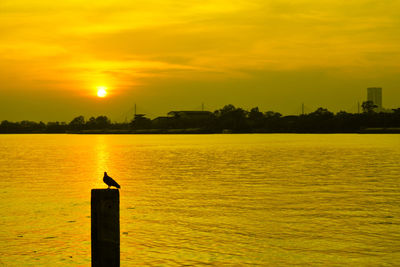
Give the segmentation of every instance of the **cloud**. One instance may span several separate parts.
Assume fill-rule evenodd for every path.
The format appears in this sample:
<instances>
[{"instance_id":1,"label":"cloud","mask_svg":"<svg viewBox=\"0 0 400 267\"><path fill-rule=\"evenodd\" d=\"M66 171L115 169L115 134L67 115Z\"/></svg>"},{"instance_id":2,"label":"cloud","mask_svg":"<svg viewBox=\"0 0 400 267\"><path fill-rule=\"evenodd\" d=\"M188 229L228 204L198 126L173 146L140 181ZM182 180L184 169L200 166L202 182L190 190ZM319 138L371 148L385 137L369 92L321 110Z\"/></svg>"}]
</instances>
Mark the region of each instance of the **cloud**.
<instances>
[{"instance_id":1,"label":"cloud","mask_svg":"<svg viewBox=\"0 0 400 267\"><path fill-rule=\"evenodd\" d=\"M137 85L148 88L153 96L161 82L170 87L182 80L192 91L199 90L199 86L189 86L190 82L210 85L217 81L220 88L229 87L232 80L243 80L242 87L255 86L255 81L268 82L263 79L266 73L287 73L293 77L298 74L323 72L341 79L368 79L373 76L378 80L400 72L400 1L357 0L344 2L331 0L318 1L314 0L254 0L173 1L147 0L128 1L116 0L99 0L91 3L79 0L63 1L1 0L0 5L0 73L2 84L0 90L7 88L19 88L23 90L63 91L89 92L92 87L101 83L127 91Z\"/></svg>"}]
</instances>

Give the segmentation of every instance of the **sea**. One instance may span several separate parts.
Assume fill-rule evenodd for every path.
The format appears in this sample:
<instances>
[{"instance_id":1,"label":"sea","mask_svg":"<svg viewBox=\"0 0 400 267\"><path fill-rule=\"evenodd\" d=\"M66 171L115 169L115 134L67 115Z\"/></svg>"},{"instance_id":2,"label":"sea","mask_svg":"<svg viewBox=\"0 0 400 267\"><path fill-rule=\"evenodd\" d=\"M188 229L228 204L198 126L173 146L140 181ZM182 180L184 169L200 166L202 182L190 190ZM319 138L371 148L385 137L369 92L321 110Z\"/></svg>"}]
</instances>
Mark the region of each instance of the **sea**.
<instances>
[{"instance_id":1,"label":"sea","mask_svg":"<svg viewBox=\"0 0 400 267\"><path fill-rule=\"evenodd\" d=\"M91 266L91 189L108 187L102 182L104 170L120 184L120 266L400 266L400 134L227 134L197 135L122 135L20 134L15 135L0 135L0 266Z\"/></svg>"}]
</instances>

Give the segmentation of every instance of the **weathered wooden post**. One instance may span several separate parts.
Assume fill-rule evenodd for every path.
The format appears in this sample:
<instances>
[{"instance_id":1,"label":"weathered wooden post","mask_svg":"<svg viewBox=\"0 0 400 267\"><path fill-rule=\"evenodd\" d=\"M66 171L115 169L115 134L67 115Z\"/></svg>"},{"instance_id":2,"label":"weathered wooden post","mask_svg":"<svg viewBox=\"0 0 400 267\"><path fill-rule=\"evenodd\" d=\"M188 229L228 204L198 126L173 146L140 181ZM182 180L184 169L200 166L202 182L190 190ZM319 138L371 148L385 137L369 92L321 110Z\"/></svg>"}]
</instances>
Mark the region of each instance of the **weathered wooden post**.
<instances>
[{"instance_id":1,"label":"weathered wooden post","mask_svg":"<svg viewBox=\"0 0 400 267\"><path fill-rule=\"evenodd\" d=\"M120 266L120 234L119 211L119 190L115 189L92 189L91 194L91 243L92 267L109 267Z\"/></svg>"}]
</instances>

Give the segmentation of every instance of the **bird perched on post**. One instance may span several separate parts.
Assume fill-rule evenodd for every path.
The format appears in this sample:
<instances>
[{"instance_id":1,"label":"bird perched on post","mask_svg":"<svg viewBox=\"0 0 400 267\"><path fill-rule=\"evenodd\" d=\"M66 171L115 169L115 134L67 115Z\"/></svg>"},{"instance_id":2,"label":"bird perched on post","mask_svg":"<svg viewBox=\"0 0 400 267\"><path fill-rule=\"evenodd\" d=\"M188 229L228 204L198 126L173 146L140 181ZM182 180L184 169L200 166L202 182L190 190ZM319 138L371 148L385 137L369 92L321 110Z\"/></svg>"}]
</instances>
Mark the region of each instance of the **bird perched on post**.
<instances>
[{"instance_id":1,"label":"bird perched on post","mask_svg":"<svg viewBox=\"0 0 400 267\"><path fill-rule=\"evenodd\" d=\"M108 188L109 190L111 186L113 186L117 188L121 188L120 186L114 179L107 175L107 172L104 172L103 182L108 186Z\"/></svg>"}]
</instances>

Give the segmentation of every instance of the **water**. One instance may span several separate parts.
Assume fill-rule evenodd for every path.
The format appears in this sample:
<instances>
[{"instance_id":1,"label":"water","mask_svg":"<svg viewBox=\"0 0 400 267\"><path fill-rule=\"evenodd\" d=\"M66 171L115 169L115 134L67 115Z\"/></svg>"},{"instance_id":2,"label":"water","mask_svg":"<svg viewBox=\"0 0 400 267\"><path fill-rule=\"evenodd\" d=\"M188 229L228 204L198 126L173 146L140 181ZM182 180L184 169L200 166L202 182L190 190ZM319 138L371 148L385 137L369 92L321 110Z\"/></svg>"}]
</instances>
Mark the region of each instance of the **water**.
<instances>
[{"instance_id":1,"label":"water","mask_svg":"<svg viewBox=\"0 0 400 267\"><path fill-rule=\"evenodd\" d=\"M0 135L0 266L90 266L90 189L104 188L101 177L104 170L121 184L121 266L147 265L151 266L202 265L324 265L383 266L400 265L400 135L270 135Z\"/></svg>"}]
</instances>

